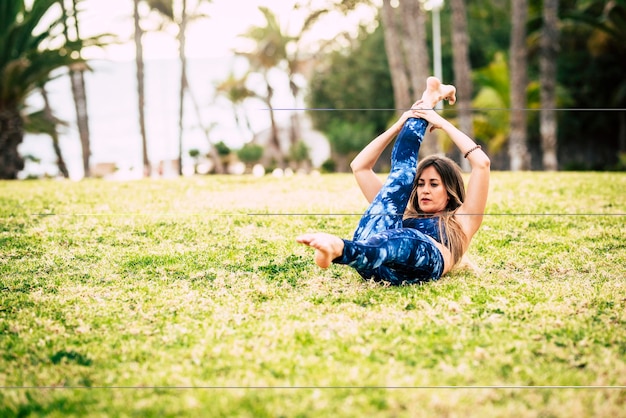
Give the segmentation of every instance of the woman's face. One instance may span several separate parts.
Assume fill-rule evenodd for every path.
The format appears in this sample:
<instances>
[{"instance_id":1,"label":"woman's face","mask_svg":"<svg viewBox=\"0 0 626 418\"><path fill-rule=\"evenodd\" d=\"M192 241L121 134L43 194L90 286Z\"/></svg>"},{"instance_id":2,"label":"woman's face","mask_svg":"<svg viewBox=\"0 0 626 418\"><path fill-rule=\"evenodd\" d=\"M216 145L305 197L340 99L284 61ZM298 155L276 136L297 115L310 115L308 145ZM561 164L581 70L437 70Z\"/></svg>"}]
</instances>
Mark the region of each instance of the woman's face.
<instances>
[{"instance_id":1,"label":"woman's face","mask_svg":"<svg viewBox=\"0 0 626 418\"><path fill-rule=\"evenodd\" d=\"M436 213L444 211L448 203L449 197L440 175L433 165L425 168L418 179L417 190L418 203L421 210L426 213Z\"/></svg>"}]
</instances>

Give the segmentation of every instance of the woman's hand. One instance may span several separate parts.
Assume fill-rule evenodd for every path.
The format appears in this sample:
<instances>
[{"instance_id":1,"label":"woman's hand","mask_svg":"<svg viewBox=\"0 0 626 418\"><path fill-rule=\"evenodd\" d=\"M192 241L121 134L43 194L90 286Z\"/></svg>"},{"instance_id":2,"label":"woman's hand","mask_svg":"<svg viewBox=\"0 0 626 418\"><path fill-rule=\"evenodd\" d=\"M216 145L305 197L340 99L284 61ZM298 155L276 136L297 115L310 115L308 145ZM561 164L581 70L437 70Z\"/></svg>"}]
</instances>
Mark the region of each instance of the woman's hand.
<instances>
[{"instance_id":1,"label":"woman's hand","mask_svg":"<svg viewBox=\"0 0 626 418\"><path fill-rule=\"evenodd\" d=\"M442 116L433 109L427 108L415 108L417 109L412 109L408 112L412 112L413 116L411 117L416 117L421 118L428 121L431 125L430 129L431 133L434 129L440 129L446 121Z\"/></svg>"},{"instance_id":2,"label":"woman's hand","mask_svg":"<svg viewBox=\"0 0 626 418\"><path fill-rule=\"evenodd\" d=\"M414 112L418 109L424 106L424 104L423 100L418 100L412 105L411 109L408 110L403 113L397 122L399 126L403 126L406 121L410 118L419 118L422 116L419 116Z\"/></svg>"}]
</instances>

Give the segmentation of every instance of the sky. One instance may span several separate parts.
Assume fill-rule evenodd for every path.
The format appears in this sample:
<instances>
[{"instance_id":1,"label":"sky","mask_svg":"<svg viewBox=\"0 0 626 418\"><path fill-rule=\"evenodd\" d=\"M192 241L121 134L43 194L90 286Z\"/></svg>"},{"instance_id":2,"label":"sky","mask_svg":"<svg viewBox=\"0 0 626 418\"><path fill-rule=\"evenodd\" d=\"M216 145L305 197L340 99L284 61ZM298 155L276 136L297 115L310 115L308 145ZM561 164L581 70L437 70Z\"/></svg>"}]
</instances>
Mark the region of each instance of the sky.
<instances>
[{"instance_id":1,"label":"sky","mask_svg":"<svg viewBox=\"0 0 626 418\"><path fill-rule=\"evenodd\" d=\"M254 25L263 25L264 19L257 7L266 6L277 15L285 31L297 29L301 25L302 15L292 11L295 0L215 0L203 4L203 10L210 18L190 24L187 34L187 56L193 58L225 57L232 54L233 49L246 48L245 40L238 36ZM133 0L84 0L81 7L83 11L80 16L82 36L86 37L102 33L114 33L127 42L122 45L108 46L106 50L94 49L85 51L87 59L134 60L133 25ZM359 21L373 19L372 11L364 8L349 19L336 14L326 16L324 21L311 36L318 38L331 39L340 31L346 29L356 31ZM178 55L174 34L156 33L147 33L144 39L144 55L146 59L174 58ZM196 0L189 0L190 5L196 4ZM325 0L318 0L321 5Z\"/></svg>"}]
</instances>

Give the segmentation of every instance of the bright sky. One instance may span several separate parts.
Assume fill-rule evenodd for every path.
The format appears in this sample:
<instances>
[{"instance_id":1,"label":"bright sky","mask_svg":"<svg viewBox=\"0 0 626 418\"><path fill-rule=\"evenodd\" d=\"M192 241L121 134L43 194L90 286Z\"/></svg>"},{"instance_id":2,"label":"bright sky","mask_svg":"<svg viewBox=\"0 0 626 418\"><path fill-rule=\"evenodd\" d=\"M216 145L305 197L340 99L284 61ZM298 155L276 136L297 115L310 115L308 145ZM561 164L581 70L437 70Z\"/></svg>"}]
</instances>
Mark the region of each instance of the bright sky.
<instances>
[{"instance_id":1,"label":"bright sky","mask_svg":"<svg viewBox=\"0 0 626 418\"><path fill-rule=\"evenodd\" d=\"M245 47L244 41L237 37L251 26L264 24L264 19L257 7L266 6L276 14L283 25L291 25L293 30L300 27L302 16L291 11L295 0L215 0L202 6L209 18L190 24L187 34L187 56L192 57L221 57L230 55L233 49ZM97 58L117 60L134 60L133 25L133 0L85 0L80 4L84 11L81 15L81 35L85 37L105 32L117 34L122 40L130 40L126 44L107 47L106 51L99 50L85 51L88 58ZM348 19L339 15L328 15L315 33L317 37L331 39L343 28L357 29L359 21L373 19L372 10L363 8L361 12ZM172 58L177 56L177 46L174 38L175 34L149 33L144 37L144 55L146 59ZM194 6L197 0L188 0L190 7ZM290 28L283 27L284 32Z\"/></svg>"}]
</instances>

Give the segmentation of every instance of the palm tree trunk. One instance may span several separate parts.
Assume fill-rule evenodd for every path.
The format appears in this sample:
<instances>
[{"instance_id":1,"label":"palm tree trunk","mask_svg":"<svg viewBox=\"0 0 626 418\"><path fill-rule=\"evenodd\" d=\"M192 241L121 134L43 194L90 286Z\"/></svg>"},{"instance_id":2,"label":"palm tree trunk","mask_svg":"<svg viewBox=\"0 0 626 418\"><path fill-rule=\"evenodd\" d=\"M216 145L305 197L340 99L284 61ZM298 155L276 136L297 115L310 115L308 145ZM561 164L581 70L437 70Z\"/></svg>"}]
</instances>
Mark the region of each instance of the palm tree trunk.
<instances>
[{"instance_id":1,"label":"palm tree trunk","mask_svg":"<svg viewBox=\"0 0 626 418\"><path fill-rule=\"evenodd\" d=\"M209 154L215 165L215 170L216 174L224 174L225 170L222 161L216 148L213 144L210 139L210 132L211 128L207 128L202 121L202 117L199 104L195 97L192 90L188 88L187 93L190 98L194 108L198 122L202 129L206 137L207 141L209 145Z\"/></svg>"},{"instance_id":2,"label":"palm tree trunk","mask_svg":"<svg viewBox=\"0 0 626 418\"><path fill-rule=\"evenodd\" d=\"M290 89L292 93L294 101L294 109L289 119L290 121L290 148L293 149L298 141L302 139L302 130L300 121L300 117L297 110L299 106L298 99L300 90L296 82L293 78L294 73L293 72L290 81Z\"/></svg>"},{"instance_id":3,"label":"palm tree trunk","mask_svg":"<svg viewBox=\"0 0 626 418\"><path fill-rule=\"evenodd\" d=\"M528 9L528 0L511 0L512 8L512 28L510 52L510 72L511 116L510 120L511 128L509 144L510 167L512 171L528 170L530 166L530 160L527 147L527 125L525 107L526 109L527 65L526 28Z\"/></svg>"},{"instance_id":4,"label":"palm tree trunk","mask_svg":"<svg viewBox=\"0 0 626 418\"><path fill-rule=\"evenodd\" d=\"M541 40L540 70L541 74L541 101L540 124L541 141L543 154L543 169L549 171L555 171L558 169L557 148L556 90L556 68L559 42L558 23L558 14L559 0L543 0L543 26Z\"/></svg>"},{"instance_id":5,"label":"palm tree trunk","mask_svg":"<svg viewBox=\"0 0 626 418\"><path fill-rule=\"evenodd\" d=\"M142 155L144 170L144 176L149 176L152 170L147 150L147 138L145 116L145 86L144 71L143 48L142 40L143 36L143 31L140 24L139 5L140 0L134 0L134 38L136 50L136 69L138 104L139 125L142 144Z\"/></svg>"},{"instance_id":6,"label":"palm tree trunk","mask_svg":"<svg viewBox=\"0 0 626 418\"><path fill-rule=\"evenodd\" d=\"M298 101L300 89L295 78L297 72L290 68L289 81L290 89L294 102L293 108L294 110L290 118L290 143L293 147L301 137L301 131L300 120L298 116L298 111L299 103ZM288 64L291 68L291 63ZM294 60L298 60L295 57ZM293 65L296 66L295 62Z\"/></svg>"},{"instance_id":7,"label":"palm tree trunk","mask_svg":"<svg viewBox=\"0 0 626 418\"><path fill-rule=\"evenodd\" d=\"M273 149L277 164L281 168L285 168L285 160L279 136L277 123L276 122L275 115L272 103L273 96L274 94L274 90L270 83L266 73L264 75L267 88L267 95L265 99L266 104L267 104L270 117L271 129L271 143L270 145Z\"/></svg>"},{"instance_id":8,"label":"palm tree trunk","mask_svg":"<svg viewBox=\"0 0 626 418\"><path fill-rule=\"evenodd\" d=\"M450 3L452 11L452 22L453 64L458 99L457 104L460 129L470 137L474 137L473 128L473 120L471 107L472 93L473 88L471 76L472 69L469 54L469 39L466 8L465 0L451 0ZM468 159L462 158L459 150L456 156L460 162L461 167L465 172L471 169Z\"/></svg>"},{"instance_id":9,"label":"palm tree trunk","mask_svg":"<svg viewBox=\"0 0 626 418\"><path fill-rule=\"evenodd\" d=\"M84 177L90 177L90 159L91 155L90 144L90 136L85 79L84 77L85 67L78 67L70 68L70 76L72 92L75 105L76 119L82 150ZM75 34L76 40L81 40L80 35L77 16L78 12L77 6L78 0L72 0L73 29ZM64 17L64 34L66 42L70 42L67 14L63 5L63 0L60 4L63 10Z\"/></svg>"},{"instance_id":10,"label":"palm tree trunk","mask_svg":"<svg viewBox=\"0 0 626 418\"><path fill-rule=\"evenodd\" d=\"M422 8L419 0L405 0L400 3L397 11L402 17L398 19L397 24L400 28L401 48L395 47L403 54L402 61L404 75L408 74L410 82L409 101L402 109L408 108L416 99L420 98L426 86L426 79L431 73L429 52L427 41L426 28L427 15ZM441 149L436 134L427 131L420 150L420 155L428 155L440 153Z\"/></svg>"},{"instance_id":11,"label":"palm tree trunk","mask_svg":"<svg viewBox=\"0 0 626 418\"><path fill-rule=\"evenodd\" d=\"M401 39L398 21L398 16L395 9L391 6L390 0L383 0L382 13L382 19L384 30L385 48L389 64L391 74L395 106L399 114L403 110L408 109L412 103L410 93L410 86L403 57L401 47Z\"/></svg>"},{"instance_id":12,"label":"palm tree trunk","mask_svg":"<svg viewBox=\"0 0 626 418\"><path fill-rule=\"evenodd\" d=\"M90 177L90 159L91 155L90 144L90 134L87 108L86 89L83 70L70 70L71 87L74 100L77 118L76 118L82 150L82 155L84 174L85 177Z\"/></svg>"},{"instance_id":13,"label":"palm tree trunk","mask_svg":"<svg viewBox=\"0 0 626 418\"><path fill-rule=\"evenodd\" d=\"M17 175L24 167L24 160L18 152L18 146L23 140L24 131L23 130L23 122L18 109L0 109L0 179L6 179L10 180L17 179Z\"/></svg>"},{"instance_id":14,"label":"palm tree trunk","mask_svg":"<svg viewBox=\"0 0 626 418\"><path fill-rule=\"evenodd\" d=\"M76 123L78 126L78 132L80 136L80 140L83 150L83 168L85 173L85 177L91 177L91 166L90 162L91 156L91 135L89 131L89 114L87 110L87 89L85 85L85 69L82 67L75 71L70 71L72 82L72 92L76 106ZM72 0L72 10L74 26L74 33L76 33L76 40L80 40L80 33L78 29L78 0Z\"/></svg>"},{"instance_id":15,"label":"palm tree trunk","mask_svg":"<svg viewBox=\"0 0 626 418\"><path fill-rule=\"evenodd\" d=\"M186 43L185 33L187 24L187 18L186 14L187 4L187 0L182 0L181 20L179 28L178 40L179 44L179 57L181 68L181 73L179 97L179 120L178 157L178 172L181 176L183 172L182 161L183 163L183 147L184 125L184 105L185 93L188 87L187 75L186 74L187 68L186 51L185 53Z\"/></svg>"},{"instance_id":16,"label":"palm tree trunk","mask_svg":"<svg viewBox=\"0 0 626 418\"><path fill-rule=\"evenodd\" d=\"M430 60L427 43L426 24L426 15L422 9L419 0L405 0L400 3L400 12L403 17L403 22L402 43L412 90L412 96L415 100L420 97L426 86L426 80L430 73Z\"/></svg>"},{"instance_id":17,"label":"palm tree trunk","mask_svg":"<svg viewBox=\"0 0 626 418\"><path fill-rule=\"evenodd\" d=\"M64 178L69 178L69 173L62 154L60 147L59 140L59 136L57 132L56 126L58 122L53 115L48 96L45 86L41 86L40 90L44 103L44 117L53 124L53 128L50 134L54 151L57 158L57 165L60 171Z\"/></svg>"}]
</instances>

